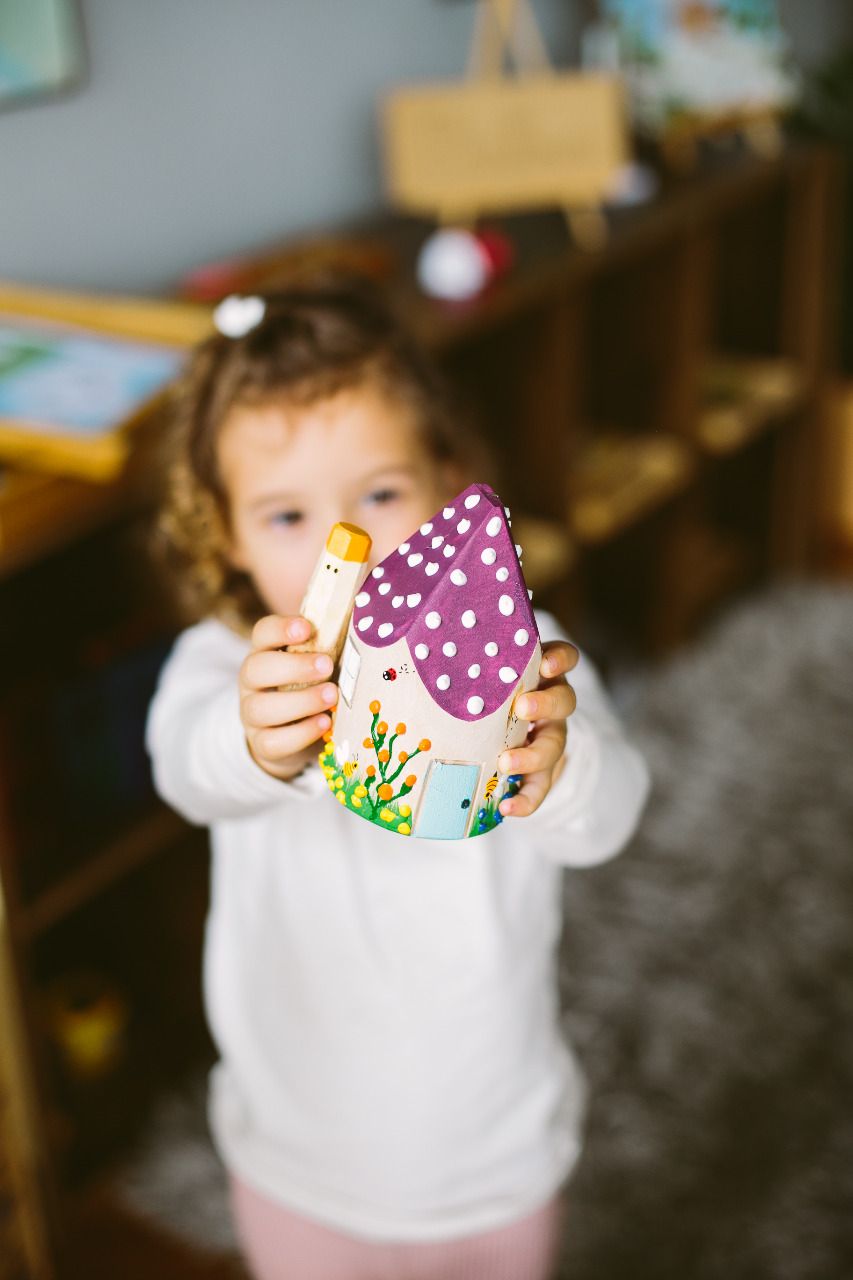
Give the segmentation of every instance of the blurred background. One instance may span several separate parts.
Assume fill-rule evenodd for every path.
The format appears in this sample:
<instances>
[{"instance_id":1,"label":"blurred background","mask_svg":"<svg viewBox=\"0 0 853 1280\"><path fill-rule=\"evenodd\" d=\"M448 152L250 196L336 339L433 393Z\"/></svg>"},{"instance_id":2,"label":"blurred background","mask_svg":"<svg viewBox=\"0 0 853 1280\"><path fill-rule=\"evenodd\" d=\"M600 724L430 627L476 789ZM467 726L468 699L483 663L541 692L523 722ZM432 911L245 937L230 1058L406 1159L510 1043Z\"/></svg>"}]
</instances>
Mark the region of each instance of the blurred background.
<instances>
[{"instance_id":1,"label":"blurred background","mask_svg":"<svg viewBox=\"0 0 853 1280\"><path fill-rule=\"evenodd\" d=\"M630 848L610 866L567 874L562 972L566 1027L590 1077L589 1140L571 1188L564 1279L814 1280L853 1273L853 1039L853 785L853 265L849 158L853 143L853 9L847 0L332 0L146 0L0 0L0 1277L243 1277L225 1211L225 1186L204 1125L204 1075L213 1058L200 1001L200 954L207 893L207 841L154 800L142 739L148 698L181 621L149 552L159 444L174 379L221 297L329 272L360 273L376 281L441 365L484 440L525 553L529 585L596 660L655 777L650 807Z\"/></svg>"}]
</instances>

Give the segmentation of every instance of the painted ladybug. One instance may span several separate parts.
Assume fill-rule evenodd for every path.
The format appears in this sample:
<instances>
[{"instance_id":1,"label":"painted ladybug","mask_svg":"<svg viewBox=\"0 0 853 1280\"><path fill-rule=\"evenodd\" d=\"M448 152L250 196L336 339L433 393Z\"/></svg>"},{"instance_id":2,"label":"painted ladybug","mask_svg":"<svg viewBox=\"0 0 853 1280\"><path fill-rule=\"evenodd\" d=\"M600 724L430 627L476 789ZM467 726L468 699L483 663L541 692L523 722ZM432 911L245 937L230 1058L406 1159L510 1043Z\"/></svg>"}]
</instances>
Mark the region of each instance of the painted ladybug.
<instances>
[{"instance_id":1,"label":"painted ladybug","mask_svg":"<svg viewBox=\"0 0 853 1280\"><path fill-rule=\"evenodd\" d=\"M397 674L395 668L390 668L382 673L382 678L386 681L393 681L397 678Z\"/></svg>"}]
</instances>

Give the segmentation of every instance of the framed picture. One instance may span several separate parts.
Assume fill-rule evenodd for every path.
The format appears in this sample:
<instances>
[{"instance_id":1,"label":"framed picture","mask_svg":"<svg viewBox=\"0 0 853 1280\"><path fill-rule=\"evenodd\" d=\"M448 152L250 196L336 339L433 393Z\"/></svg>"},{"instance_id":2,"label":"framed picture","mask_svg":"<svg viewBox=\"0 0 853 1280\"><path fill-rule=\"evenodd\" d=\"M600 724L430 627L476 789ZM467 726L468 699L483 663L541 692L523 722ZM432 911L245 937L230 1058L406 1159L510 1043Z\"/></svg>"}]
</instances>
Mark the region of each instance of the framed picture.
<instances>
[{"instance_id":1,"label":"framed picture","mask_svg":"<svg viewBox=\"0 0 853 1280\"><path fill-rule=\"evenodd\" d=\"M635 124L643 131L657 136L685 124L754 118L781 113L796 102L800 81L791 61L789 45L779 18L776 0L600 0L601 23L596 26L588 61L621 70L628 82Z\"/></svg>"},{"instance_id":2,"label":"framed picture","mask_svg":"<svg viewBox=\"0 0 853 1280\"><path fill-rule=\"evenodd\" d=\"M86 58L81 15L77 0L0 0L0 109L24 104L28 100L66 92L80 84L86 76Z\"/></svg>"}]
</instances>

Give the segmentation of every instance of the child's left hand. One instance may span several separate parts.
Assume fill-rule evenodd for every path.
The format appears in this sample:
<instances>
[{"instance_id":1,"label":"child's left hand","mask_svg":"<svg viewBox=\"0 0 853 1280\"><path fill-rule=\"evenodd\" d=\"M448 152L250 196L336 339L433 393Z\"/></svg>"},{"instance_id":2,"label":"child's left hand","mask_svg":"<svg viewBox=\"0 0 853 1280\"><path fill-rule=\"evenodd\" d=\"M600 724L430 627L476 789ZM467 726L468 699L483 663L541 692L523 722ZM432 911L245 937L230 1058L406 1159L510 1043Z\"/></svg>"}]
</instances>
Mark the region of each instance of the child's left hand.
<instances>
[{"instance_id":1,"label":"child's left hand","mask_svg":"<svg viewBox=\"0 0 853 1280\"><path fill-rule=\"evenodd\" d=\"M567 734L566 718L576 709L575 693L564 677L578 662L578 652L570 643L557 641L544 644L539 671L542 678L537 688L520 696L514 709L519 719L531 721L527 745L504 751L498 759L498 768L507 775L525 775L519 793L502 801L499 807L503 816L528 816L540 806L562 770Z\"/></svg>"}]
</instances>

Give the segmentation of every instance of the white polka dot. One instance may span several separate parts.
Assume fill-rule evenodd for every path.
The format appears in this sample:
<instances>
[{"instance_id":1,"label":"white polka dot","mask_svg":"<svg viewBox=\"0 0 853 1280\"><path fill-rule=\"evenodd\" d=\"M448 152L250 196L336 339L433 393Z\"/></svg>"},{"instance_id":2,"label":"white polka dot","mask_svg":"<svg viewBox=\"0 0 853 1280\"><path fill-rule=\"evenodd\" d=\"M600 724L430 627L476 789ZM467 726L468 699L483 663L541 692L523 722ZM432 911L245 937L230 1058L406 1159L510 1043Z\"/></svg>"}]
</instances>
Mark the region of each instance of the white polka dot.
<instances>
[{"instance_id":1,"label":"white polka dot","mask_svg":"<svg viewBox=\"0 0 853 1280\"><path fill-rule=\"evenodd\" d=\"M511 683L519 679L517 674L511 667L503 666L499 672L499 676L502 682L507 683Z\"/></svg>"},{"instance_id":2,"label":"white polka dot","mask_svg":"<svg viewBox=\"0 0 853 1280\"><path fill-rule=\"evenodd\" d=\"M490 536L494 536L498 533L502 526L502 522L500 516L493 516L486 525L486 533Z\"/></svg>"},{"instance_id":3,"label":"white polka dot","mask_svg":"<svg viewBox=\"0 0 853 1280\"><path fill-rule=\"evenodd\" d=\"M469 629L473 628L477 621L476 616L473 610L466 610L463 614L461 619L463 626Z\"/></svg>"},{"instance_id":4,"label":"white polka dot","mask_svg":"<svg viewBox=\"0 0 853 1280\"><path fill-rule=\"evenodd\" d=\"M406 598L407 607L414 608L421 602L421 595L418 593L411 593Z\"/></svg>"},{"instance_id":5,"label":"white polka dot","mask_svg":"<svg viewBox=\"0 0 853 1280\"><path fill-rule=\"evenodd\" d=\"M388 594L391 590L391 584L388 582L384 582L378 587L379 594L384 595Z\"/></svg>"},{"instance_id":6,"label":"white polka dot","mask_svg":"<svg viewBox=\"0 0 853 1280\"><path fill-rule=\"evenodd\" d=\"M470 521L466 519L462 519L457 525L457 530L459 534L464 534L470 527Z\"/></svg>"},{"instance_id":7,"label":"white polka dot","mask_svg":"<svg viewBox=\"0 0 853 1280\"><path fill-rule=\"evenodd\" d=\"M446 507L443 511L443 515L446 520L451 519L455 514L455 508L451 507Z\"/></svg>"},{"instance_id":8,"label":"white polka dot","mask_svg":"<svg viewBox=\"0 0 853 1280\"><path fill-rule=\"evenodd\" d=\"M439 564L435 562L428 562L425 571L428 576L433 576L437 572L439 568Z\"/></svg>"},{"instance_id":9,"label":"white polka dot","mask_svg":"<svg viewBox=\"0 0 853 1280\"><path fill-rule=\"evenodd\" d=\"M444 535L436 535L431 542L431 548L435 549L443 543L444 539Z\"/></svg>"},{"instance_id":10,"label":"white polka dot","mask_svg":"<svg viewBox=\"0 0 853 1280\"><path fill-rule=\"evenodd\" d=\"M464 572L460 569L456 569L450 574L451 582L458 586L464 586L467 582L467 578Z\"/></svg>"},{"instance_id":11,"label":"white polka dot","mask_svg":"<svg viewBox=\"0 0 853 1280\"><path fill-rule=\"evenodd\" d=\"M515 549L517 556L521 557L523 553L523 550L520 544L515 544Z\"/></svg>"},{"instance_id":12,"label":"white polka dot","mask_svg":"<svg viewBox=\"0 0 853 1280\"><path fill-rule=\"evenodd\" d=\"M407 562L410 567L415 567L423 561L423 555L420 553L414 553L408 556Z\"/></svg>"},{"instance_id":13,"label":"white polka dot","mask_svg":"<svg viewBox=\"0 0 853 1280\"><path fill-rule=\"evenodd\" d=\"M420 533L425 536L429 535L432 531L433 527L432 523L426 522L420 526Z\"/></svg>"},{"instance_id":14,"label":"white polka dot","mask_svg":"<svg viewBox=\"0 0 853 1280\"><path fill-rule=\"evenodd\" d=\"M509 571L506 567L502 567L497 570L496 575L497 580L501 582L506 581L509 576Z\"/></svg>"},{"instance_id":15,"label":"white polka dot","mask_svg":"<svg viewBox=\"0 0 853 1280\"><path fill-rule=\"evenodd\" d=\"M478 504L480 500L480 494L470 494L465 501L465 507L470 510Z\"/></svg>"},{"instance_id":16,"label":"white polka dot","mask_svg":"<svg viewBox=\"0 0 853 1280\"><path fill-rule=\"evenodd\" d=\"M383 577L385 572L383 567L379 566L372 571L372 577L379 579Z\"/></svg>"},{"instance_id":17,"label":"white polka dot","mask_svg":"<svg viewBox=\"0 0 853 1280\"><path fill-rule=\"evenodd\" d=\"M373 624L373 616L367 616L360 619L357 625L359 631L365 631Z\"/></svg>"},{"instance_id":18,"label":"white polka dot","mask_svg":"<svg viewBox=\"0 0 853 1280\"><path fill-rule=\"evenodd\" d=\"M521 627L515 634L514 638L516 645L523 646L527 644L529 639L529 632Z\"/></svg>"},{"instance_id":19,"label":"white polka dot","mask_svg":"<svg viewBox=\"0 0 853 1280\"><path fill-rule=\"evenodd\" d=\"M408 542L404 542L398 547L398 551L400 555L405 555L409 552L410 548L410 544Z\"/></svg>"},{"instance_id":20,"label":"white polka dot","mask_svg":"<svg viewBox=\"0 0 853 1280\"><path fill-rule=\"evenodd\" d=\"M440 616L436 611L432 611L426 615L425 622L427 627L434 630L440 626L442 621Z\"/></svg>"},{"instance_id":21,"label":"white polka dot","mask_svg":"<svg viewBox=\"0 0 853 1280\"><path fill-rule=\"evenodd\" d=\"M481 559L484 564L491 565L495 562L497 554L493 547L486 547L481 554Z\"/></svg>"},{"instance_id":22,"label":"white polka dot","mask_svg":"<svg viewBox=\"0 0 853 1280\"><path fill-rule=\"evenodd\" d=\"M404 599L404 595L397 595L392 598L392 606L395 608L399 608L402 604Z\"/></svg>"},{"instance_id":23,"label":"white polka dot","mask_svg":"<svg viewBox=\"0 0 853 1280\"><path fill-rule=\"evenodd\" d=\"M415 648L415 656L420 660L425 660L429 655L430 651L427 645L420 643Z\"/></svg>"},{"instance_id":24,"label":"white polka dot","mask_svg":"<svg viewBox=\"0 0 853 1280\"><path fill-rule=\"evenodd\" d=\"M533 601L532 600L532 596L533 594L532 590L528 589L528 592L527 592L529 600Z\"/></svg>"},{"instance_id":25,"label":"white polka dot","mask_svg":"<svg viewBox=\"0 0 853 1280\"><path fill-rule=\"evenodd\" d=\"M499 600L499 608L501 613L505 616L509 616L514 612L515 604L511 596L506 595L502 595Z\"/></svg>"},{"instance_id":26,"label":"white polka dot","mask_svg":"<svg viewBox=\"0 0 853 1280\"><path fill-rule=\"evenodd\" d=\"M441 690L445 690L449 688L451 683L449 675L443 674L436 679L436 686Z\"/></svg>"},{"instance_id":27,"label":"white polka dot","mask_svg":"<svg viewBox=\"0 0 853 1280\"><path fill-rule=\"evenodd\" d=\"M496 656L499 651L498 643L490 642L485 645L485 653L489 656Z\"/></svg>"},{"instance_id":28,"label":"white polka dot","mask_svg":"<svg viewBox=\"0 0 853 1280\"><path fill-rule=\"evenodd\" d=\"M482 698L478 696L473 696L467 700L467 709L471 714L476 715L482 711L484 706L484 702Z\"/></svg>"},{"instance_id":29,"label":"white polka dot","mask_svg":"<svg viewBox=\"0 0 853 1280\"><path fill-rule=\"evenodd\" d=\"M387 622L380 625L378 629L378 634L380 638L384 638L391 634L393 630L393 624Z\"/></svg>"},{"instance_id":30,"label":"white polka dot","mask_svg":"<svg viewBox=\"0 0 853 1280\"><path fill-rule=\"evenodd\" d=\"M477 678L481 672L481 668L479 664L472 664L468 670L468 676L472 678Z\"/></svg>"},{"instance_id":31,"label":"white polka dot","mask_svg":"<svg viewBox=\"0 0 853 1280\"><path fill-rule=\"evenodd\" d=\"M506 515L509 519L510 514L510 510L508 506L505 506L504 509Z\"/></svg>"},{"instance_id":32,"label":"white polka dot","mask_svg":"<svg viewBox=\"0 0 853 1280\"><path fill-rule=\"evenodd\" d=\"M451 557L455 552L455 546L448 544L444 548L443 554L447 558Z\"/></svg>"},{"instance_id":33,"label":"white polka dot","mask_svg":"<svg viewBox=\"0 0 853 1280\"><path fill-rule=\"evenodd\" d=\"M457 652L457 648L454 642L450 641L442 645L442 651L445 656L451 657L455 656Z\"/></svg>"},{"instance_id":34,"label":"white polka dot","mask_svg":"<svg viewBox=\"0 0 853 1280\"><path fill-rule=\"evenodd\" d=\"M362 590L356 597L355 602L356 607L363 607L370 601L370 594Z\"/></svg>"}]
</instances>

